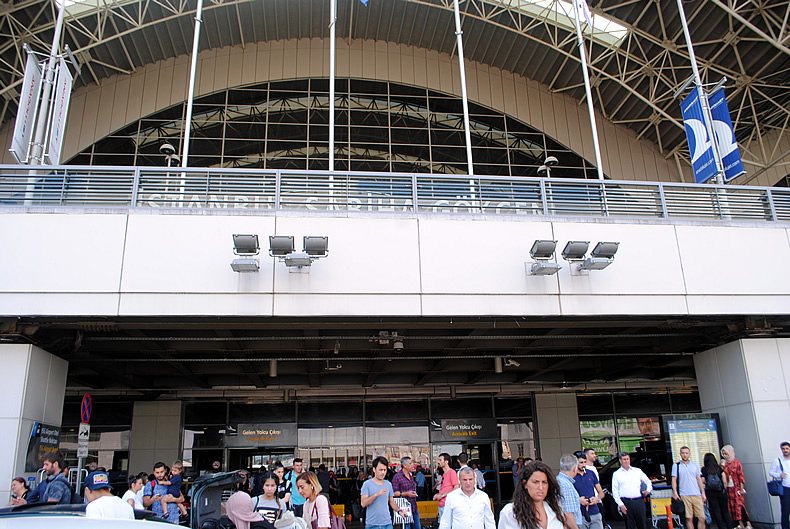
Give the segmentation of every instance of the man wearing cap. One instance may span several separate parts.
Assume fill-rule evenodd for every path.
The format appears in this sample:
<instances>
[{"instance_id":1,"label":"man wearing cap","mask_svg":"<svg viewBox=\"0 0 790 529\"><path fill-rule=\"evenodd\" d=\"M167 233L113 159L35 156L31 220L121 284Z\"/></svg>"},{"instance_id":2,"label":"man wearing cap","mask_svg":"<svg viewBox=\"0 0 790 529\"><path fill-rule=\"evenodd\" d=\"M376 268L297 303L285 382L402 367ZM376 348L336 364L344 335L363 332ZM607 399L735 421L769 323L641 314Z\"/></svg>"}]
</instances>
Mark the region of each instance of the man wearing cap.
<instances>
[{"instance_id":1,"label":"man wearing cap","mask_svg":"<svg viewBox=\"0 0 790 529\"><path fill-rule=\"evenodd\" d=\"M112 493L107 472L96 471L89 474L86 479L85 486L85 499L89 502L86 508L86 518L123 519L135 519L134 509L126 502Z\"/></svg>"}]
</instances>

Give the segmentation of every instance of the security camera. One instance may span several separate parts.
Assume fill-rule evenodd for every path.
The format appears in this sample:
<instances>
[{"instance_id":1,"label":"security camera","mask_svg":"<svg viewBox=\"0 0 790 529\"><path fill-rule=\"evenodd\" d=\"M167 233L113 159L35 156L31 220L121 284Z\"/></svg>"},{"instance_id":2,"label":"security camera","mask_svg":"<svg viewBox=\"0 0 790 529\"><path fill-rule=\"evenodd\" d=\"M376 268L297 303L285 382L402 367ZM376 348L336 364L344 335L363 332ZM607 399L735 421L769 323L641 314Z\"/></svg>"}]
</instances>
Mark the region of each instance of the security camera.
<instances>
[{"instance_id":1,"label":"security camera","mask_svg":"<svg viewBox=\"0 0 790 529\"><path fill-rule=\"evenodd\" d=\"M547 177L549 173L549 168L545 165L541 165L537 170L537 171L538 176Z\"/></svg>"},{"instance_id":2,"label":"security camera","mask_svg":"<svg viewBox=\"0 0 790 529\"><path fill-rule=\"evenodd\" d=\"M171 156L175 154L176 150L173 145L172 145L168 143L164 143L160 145L159 150L162 155L167 156Z\"/></svg>"},{"instance_id":3,"label":"security camera","mask_svg":"<svg viewBox=\"0 0 790 529\"><path fill-rule=\"evenodd\" d=\"M545 165L549 167L553 167L555 166L559 163L557 158L553 156L548 156L545 160Z\"/></svg>"}]
</instances>

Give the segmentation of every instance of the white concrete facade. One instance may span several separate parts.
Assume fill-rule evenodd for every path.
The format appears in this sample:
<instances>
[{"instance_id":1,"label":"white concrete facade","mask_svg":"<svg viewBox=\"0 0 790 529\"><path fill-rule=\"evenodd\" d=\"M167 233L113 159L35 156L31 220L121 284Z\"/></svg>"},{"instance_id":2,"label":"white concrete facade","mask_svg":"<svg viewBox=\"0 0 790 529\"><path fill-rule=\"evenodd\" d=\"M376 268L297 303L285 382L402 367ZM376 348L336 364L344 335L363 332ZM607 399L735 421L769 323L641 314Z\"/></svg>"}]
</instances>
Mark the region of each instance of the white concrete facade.
<instances>
[{"instance_id":1,"label":"white concrete facade","mask_svg":"<svg viewBox=\"0 0 790 529\"><path fill-rule=\"evenodd\" d=\"M28 443L34 423L37 422L60 427L68 367L69 363L33 345L6 344L0 346L0 365L2 365L2 383L4 395L0 402L0 438L5 439L0 462L0 498L9 498L11 480L16 476L33 476L24 473L26 456Z\"/></svg>"},{"instance_id":2,"label":"white concrete facade","mask_svg":"<svg viewBox=\"0 0 790 529\"><path fill-rule=\"evenodd\" d=\"M779 500L768 495L765 483L769 478L768 471L772 462L781 455L779 443L790 439L790 339L765 339L739 340L696 355L694 359L701 405L704 412L715 412L721 415L724 440L735 448L736 456L743 464L746 481L746 506L753 521L768 523L779 523Z\"/></svg>"},{"instance_id":3,"label":"white concrete facade","mask_svg":"<svg viewBox=\"0 0 790 529\"><path fill-rule=\"evenodd\" d=\"M187 316L352 316L552 315L567 316L648 315L785 314L790 303L790 280L784 266L790 259L790 229L782 224L768 223L732 225L716 223L618 221L609 219L562 219L437 215L370 216L350 213L338 216L283 212L255 216L220 213L174 214L154 209L100 214L78 213L8 213L1 216L4 224L15 228L0 231L0 244L26 258L0 260L0 315ZM528 276L524 267L535 239L558 239L558 253L569 240L614 241L622 243L612 266L585 274L572 273L568 262L556 276ZM330 256L315 263L309 274L290 274L284 265L266 255L269 235L294 235L299 246L303 235L328 235ZM231 270L233 233L258 233L262 245L260 273L237 274ZM744 263L758 267L756 271L743 267Z\"/></svg>"}]
</instances>

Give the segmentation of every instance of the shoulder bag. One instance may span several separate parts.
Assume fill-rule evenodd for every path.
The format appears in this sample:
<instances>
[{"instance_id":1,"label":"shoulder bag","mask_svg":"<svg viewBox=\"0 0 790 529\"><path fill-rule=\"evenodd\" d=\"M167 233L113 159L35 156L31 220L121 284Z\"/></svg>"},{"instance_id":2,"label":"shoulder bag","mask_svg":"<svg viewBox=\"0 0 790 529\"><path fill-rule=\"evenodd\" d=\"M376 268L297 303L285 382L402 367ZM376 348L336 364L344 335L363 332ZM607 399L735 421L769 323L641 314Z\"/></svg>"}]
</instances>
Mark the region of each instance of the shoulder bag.
<instances>
[{"instance_id":1,"label":"shoulder bag","mask_svg":"<svg viewBox=\"0 0 790 529\"><path fill-rule=\"evenodd\" d=\"M685 513L685 505L682 499L676 499L672 498L670 504L672 513L679 516L683 516ZM678 477L679 469L679 461L676 464L676 471L675 475L678 483L678 491L679 489L679 475Z\"/></svg>"},{"instance_id":2,"label":"shoulder bag","mask_svg":"<svg viewBox=\"0 0 790 529\"><path fill-rule=\"evenodd\" d=\"M781 479L773 478L767 482L768 493L772 496L783 496L784 488ZM777 459L779 465L780 471L784 471L783 470L781 459Z\"/></svg>"}]
</instances>

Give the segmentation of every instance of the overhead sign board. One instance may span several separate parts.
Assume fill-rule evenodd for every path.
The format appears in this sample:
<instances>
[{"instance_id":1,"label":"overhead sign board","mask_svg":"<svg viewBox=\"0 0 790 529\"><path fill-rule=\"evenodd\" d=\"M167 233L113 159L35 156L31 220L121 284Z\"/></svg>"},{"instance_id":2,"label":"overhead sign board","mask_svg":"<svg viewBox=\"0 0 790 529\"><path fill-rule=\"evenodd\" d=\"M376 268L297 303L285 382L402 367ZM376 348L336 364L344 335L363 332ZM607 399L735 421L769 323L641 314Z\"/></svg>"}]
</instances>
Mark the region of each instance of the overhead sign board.
<instances>
[{"instance_id":1,"label":"overhead sign board","mask_svg":"<svg viewBox=\"0 0 790 529\"><path fill-rule=\"evenodd\" d=\"M462 442L486 439L499 439L499 430L495 419L447 419L441 421L441 429L432 431L431 436L431 441L453 441Z\"/></svg>"},{"instance_id":2,"label":"overhead sign board","mask_svg":"<svg viewBox=\"0 0 790 529\"><path fill-rule=\"evenodd\" d=\"M297 427L296 423L257 423L255 424L239 424L234 434L226 433L225 438L225 446L230 447L249 447L249 448L270 446L271 447L284 447L297 445Z\"/></svg>"},{"instance_id":3,"label":"overhead sign board","mask_svg":"<svg viewBox=\"0 0 790 529\"><path fill-rule=\"evenodd\" d=\"M10 151L19 163L27 163L28 151L32 139L35 126L35 121L40 100L40 95L42 84L42 67L32 54L28 54L18 107L16 121Z\"/></svg>"}]
</instances>

